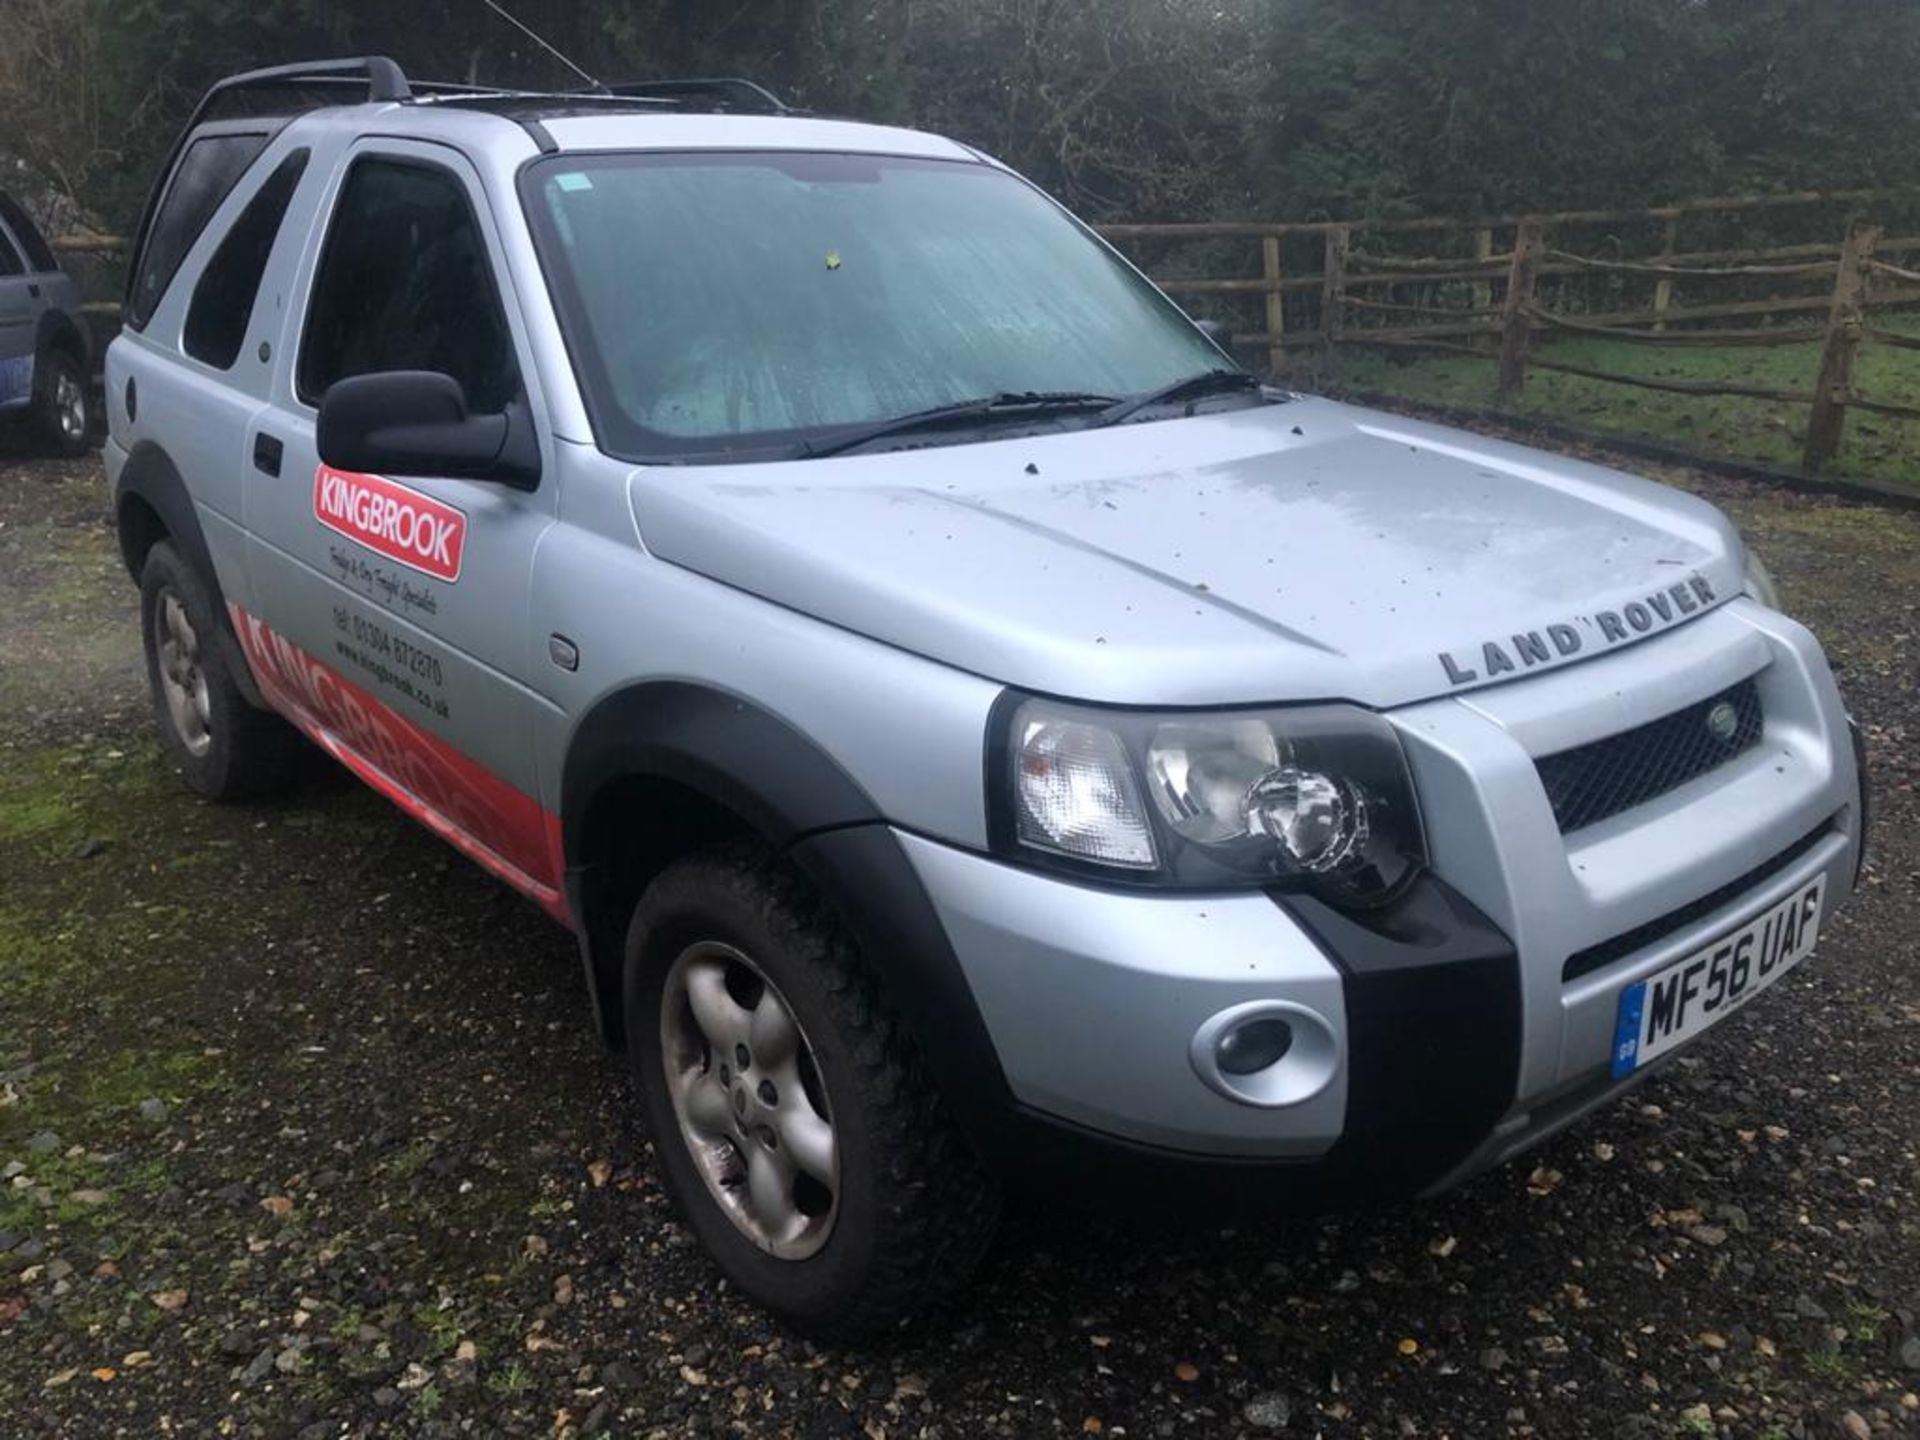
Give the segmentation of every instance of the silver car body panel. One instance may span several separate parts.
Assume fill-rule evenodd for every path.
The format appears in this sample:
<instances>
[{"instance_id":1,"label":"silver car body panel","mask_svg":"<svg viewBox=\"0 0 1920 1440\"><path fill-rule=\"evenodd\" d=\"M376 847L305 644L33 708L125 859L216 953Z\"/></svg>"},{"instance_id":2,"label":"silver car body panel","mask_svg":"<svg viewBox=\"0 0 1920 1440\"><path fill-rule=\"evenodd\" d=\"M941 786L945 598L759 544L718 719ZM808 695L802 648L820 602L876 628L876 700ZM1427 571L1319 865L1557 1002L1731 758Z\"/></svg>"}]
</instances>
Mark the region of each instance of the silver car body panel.
<instances>
[{"instance_id":1,"label":"silver car body panel","mask_svg":"<svg viewBox=\"0 0 1920 1440\"><path fill-rule=\"evenodd\" d=\"M1642 480L1428 425L1307 398L1282 405L1082 432L817 461L645 470L633 482L638 522L653 552L755 594L967 670L1038 690L1109 703L1199 705L1342 698L1384 709L1496 679L1483 657L1490 641L1524 671L1569 663L1556 649L1541 663L1517 651L1512 637L1566 624L1581 644L1573 660L1632 643L1651 630L1610 641L1597 620L1697 577L1719 600L1739 593L1743 552L1728 524L1703 502ZM1440 653L1477 679L1452 680Z\"/></svg>"}]
</instances>

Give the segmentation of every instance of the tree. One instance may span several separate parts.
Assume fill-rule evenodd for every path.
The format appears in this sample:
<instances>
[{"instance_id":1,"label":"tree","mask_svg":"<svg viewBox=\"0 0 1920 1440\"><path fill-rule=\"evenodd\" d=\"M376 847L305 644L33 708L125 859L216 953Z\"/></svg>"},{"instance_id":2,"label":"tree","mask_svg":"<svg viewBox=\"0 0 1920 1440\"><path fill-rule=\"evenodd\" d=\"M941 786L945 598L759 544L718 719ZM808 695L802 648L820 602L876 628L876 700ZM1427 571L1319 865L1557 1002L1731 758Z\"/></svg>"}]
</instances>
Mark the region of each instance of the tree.
<instances>
[{"instance_id":1,"label":"tree","mask_svg":"<svg viewBox=\"0 0 1920 1440\"><path fill-rule=\"evenodd\" d=\"M1259 138L1266 201L1285 214L1395 214L1640 203L1746 189L1830 187L1920 179L1920 147L1907 120L1920 97L1920 8L1894 0L1573 0L1549 5L1523 0L1273 0L1267 34L1277 126Z\"/></svg>"}]
</instances>

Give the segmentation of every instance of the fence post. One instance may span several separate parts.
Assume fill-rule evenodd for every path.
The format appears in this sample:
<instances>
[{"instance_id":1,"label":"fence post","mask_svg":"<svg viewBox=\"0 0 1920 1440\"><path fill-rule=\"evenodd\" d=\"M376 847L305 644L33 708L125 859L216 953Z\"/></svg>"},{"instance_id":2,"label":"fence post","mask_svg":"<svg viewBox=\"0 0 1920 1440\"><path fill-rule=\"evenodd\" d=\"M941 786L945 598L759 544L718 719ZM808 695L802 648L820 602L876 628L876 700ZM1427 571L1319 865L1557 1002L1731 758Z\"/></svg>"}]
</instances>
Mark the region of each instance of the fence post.
<instances>
[{"instance_id":1,"label":"fence post","mask_svg":"<svg viewBox=\"0 0 1920 1440\"><path fill-rule=\"evenodd\" d=\"M1517 226L1503 309L1503 331L1499 368L1498 393L1502 400L1517 396L1524 387L1527 355L1530 344L1538 260L1543 244L1542 226L1540 220L1522 220Z\"/></svg>"},{"instance_id":2,"label":"fence post","mask_svg":"<svg viewBox=\"0 0 1920 1440\"><path fill-rule=\"evenodd\" d=\"M1672 276L1663 276L1657 281L1653 305L1655 316L1653 327L1654 333L1665 333L1666 316L1671 304L1673 288ZM1671 219L1666 223L1663 246L1659 256L1662 263L1668 263L1676 252L1678 219Z\"/></svg>"},{"instance_id":3,"label":"fence post","mask_svg":"<svg viewBox=\"0 0 1920 1440\"><path fill-rule=\"evenodd\" d=\"M1877 225L1857 224L1851 228L1842 247L1813 404L1810 412L1802 466L1809 473L1818 473L1836 455L1843 433L1847 400L1851 394L1853 366L1864 324L1864 303L1868 265L1882 230Z\"/></svg>"},{"instance_id":4,"label":"fence post","mask_svg":"<svg viewBox=\"0 0 1920 1440\"><path fill-rule=\"evenodd\" d=\"M1344 330L1345 281L1347 260L1350 250L1351 236L1349 226L1337 225L1326 230L1321 322L1322 335L1329 347L1341 340Z\"/></svg>"},{"instance_id":5,"label":"fence post","mask_svg":"<svg viewBox=\"0 0 1920 1440\"><path fill-rule=\"evenodd\" d=\"M1268 369L1270 374L1279 374L1285 365L1283 292L1281 288L1281 242L1278 234L1269 234L1262 239L1263 278L1267 286L1265 297L1265 317L1268 340Z\"/></svg>"},{"instance_id":6,"label":"fence post","mask_svg":"<svg viewBox=\"0 0 1920 1440\"><path fill-rule=\"evenodd\" d=\"M1477 263L1484 263L1493 257L1493 228L1484 226L1476 229L1474 237L1474 258ZM1490 281L1482 279L1474 282L1472 289L1472 305L1475 310L1484 312L1492 307L1492 286ZM1474 336L1472 342L1477 346L1483 343L1482 337Z\"/></svg>"}]
</instances>

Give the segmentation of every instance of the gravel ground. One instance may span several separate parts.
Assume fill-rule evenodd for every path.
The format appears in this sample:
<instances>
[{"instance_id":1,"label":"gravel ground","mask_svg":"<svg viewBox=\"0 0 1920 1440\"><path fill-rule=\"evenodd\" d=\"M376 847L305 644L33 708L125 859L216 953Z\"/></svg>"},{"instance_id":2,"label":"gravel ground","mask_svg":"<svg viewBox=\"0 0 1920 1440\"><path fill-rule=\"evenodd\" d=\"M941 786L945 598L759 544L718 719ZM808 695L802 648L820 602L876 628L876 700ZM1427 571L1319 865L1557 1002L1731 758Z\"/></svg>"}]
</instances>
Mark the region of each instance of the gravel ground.
<instances>
[{"instance_id":1,"label":"gravel ground","mask_svg":"<svg viewBox=\"0 0 1920 1440\"><path fill-rule=\"evenodd\" d=\"M1422 1207L1235 1231L1131 1228L1025 1204L962 1308L878 1348L831 1350L790 1339L720 1286L660 1194L621 1063L596 1047L571 941L536 912L345 778L317 764L302 793L273 806L210 808L176 785L149 737L129 587L114 561L98 464L0 459L0 1431L12 1435L795 1435L1856 1436L1920 1433L1920 995L1916 995L1915 674L1920 518L1667 474L1726 505L1765 552L1790 602L1822 635L1871 739L1880 843L1863 892L1830 928L1818 958L1628 1101L1525 1160Z\"/></svg>"}]
</instances>

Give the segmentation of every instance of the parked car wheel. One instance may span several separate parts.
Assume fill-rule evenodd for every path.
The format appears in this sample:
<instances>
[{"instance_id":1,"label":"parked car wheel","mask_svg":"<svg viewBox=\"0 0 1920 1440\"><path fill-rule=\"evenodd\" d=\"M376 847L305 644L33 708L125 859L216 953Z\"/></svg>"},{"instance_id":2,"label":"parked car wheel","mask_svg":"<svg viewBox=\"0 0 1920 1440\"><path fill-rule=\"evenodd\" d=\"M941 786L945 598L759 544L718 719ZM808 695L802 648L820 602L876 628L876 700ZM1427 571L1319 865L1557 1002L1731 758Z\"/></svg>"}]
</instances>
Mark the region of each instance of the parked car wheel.
<instances>
[{"instance_id":1,"label":"parked car wheel","mask_svg":"<svg viewBox=\"0 0 1920 1440\"><path fill-rule=\"evenodd\" d=\"M726 845L674 864L650 885L634 915L627 942L625 1000L630 1050L655 1150L670 1194L723 1272L740 1291L804 1333L845 1337L889 1328L953 1290L973 1272L991 1237L999 1212L998 1190L946 1112L906 1029L892 1012L848 935L798 875L754 848Z\"/></svg>"},{"instance_id":2,"label":"parked car wheel","mask_svg":"<svg viewBox=\"0 0 1920 1440\"><path fill-rule=\"evenodd\" d=\"M303 741L284 720L251 704L237 686L217 639L220 620L210 589L167 541L153 545L142 571L142 624L150 687L161 737L189 788L215 800L251 798L283 788L295 773Z\"/></svg>"},{"instance_id":3,"label":"parked car wheel","mask_svg":"<svg viewBox=\"0 0 1920 1440\"><path fill-rule=\"evenodd\" d=\"M52 349L45 352L35 367L33 421L42 443L61 456L79 456L89 448L94 432L94 407L88 378L80 362L64 350Z\"/></svg>"}]
</instances>

